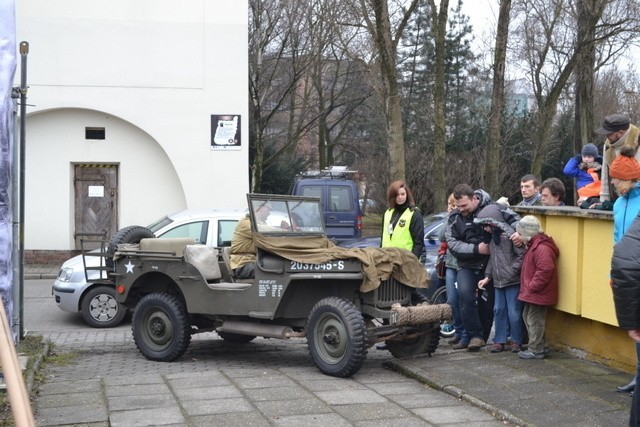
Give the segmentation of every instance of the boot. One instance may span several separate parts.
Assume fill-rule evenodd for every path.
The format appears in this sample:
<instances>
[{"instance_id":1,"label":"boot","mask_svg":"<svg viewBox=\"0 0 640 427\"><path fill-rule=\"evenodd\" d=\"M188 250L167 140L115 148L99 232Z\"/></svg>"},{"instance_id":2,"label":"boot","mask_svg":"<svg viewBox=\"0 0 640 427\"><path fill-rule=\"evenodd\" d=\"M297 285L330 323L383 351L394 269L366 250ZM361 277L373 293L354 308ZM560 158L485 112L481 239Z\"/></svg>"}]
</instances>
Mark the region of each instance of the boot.
<instances>
[{"instance_id":1,"label":"boot","mask_svg":"<svg viewBox=\"0 0 640 427\"><path fill-rule=\"evenodd\" d=\"M632 392L635 388L637 379L635 375L630 382L626 385L622 386L620 386L616 388L618 392Z\"/></svg>"}]
</instances>

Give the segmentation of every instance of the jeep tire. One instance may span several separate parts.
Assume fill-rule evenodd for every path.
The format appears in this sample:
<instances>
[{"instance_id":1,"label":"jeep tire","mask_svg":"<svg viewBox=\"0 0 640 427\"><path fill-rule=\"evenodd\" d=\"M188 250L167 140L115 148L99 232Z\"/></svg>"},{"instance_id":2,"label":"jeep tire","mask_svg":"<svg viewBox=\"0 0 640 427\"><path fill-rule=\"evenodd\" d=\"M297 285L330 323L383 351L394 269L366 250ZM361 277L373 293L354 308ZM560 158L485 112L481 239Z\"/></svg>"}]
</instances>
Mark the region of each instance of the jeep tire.
<instances>
[{"instance_id":1,"label":"jeep tire","mask_svg":"<svg viewBox=\"0 0 640 427\"><path fill-rule=\"evenodd\" d=\"M309 351L312 359L321 372L328 375L339 377L348 377L354 374L362 367L367 355L367 333L364 319L361 313L354 304L345 299L336 297L328 297L319 301L312 309L308 319L307 328L307 339Z\"/></svg>"},{"instance_id":2,"label":"jeep tire","mask_svg":"<svg viewBox=\"0 0 640 427\"><path fill-rule=\"evenodd\" d=\"M139 351L149 360L169 362L177 359L184 354L189 345L191 337L191 328L186 310L182 302L175 296L163 293L152 293L143 297L135 308L132 321L132 330L134 341Z\"/></svg>"},{"instance_id":3,"label":"jeep tire","mask_svg":"<svg viewBox=\"0 0 640 427\"><path fill-rule=\"evenodd\" d=\"M118 245L127 243L134 244L139 243L144 238L154 238L155 236L152 231L145 227L141 226L134 226L136 225L123 228L114 234L114 235L110 241L107 250L107 256L105 259L105 264L109 269L113 269L113 255L117 249Z\"/></svg>"}]
</instances>

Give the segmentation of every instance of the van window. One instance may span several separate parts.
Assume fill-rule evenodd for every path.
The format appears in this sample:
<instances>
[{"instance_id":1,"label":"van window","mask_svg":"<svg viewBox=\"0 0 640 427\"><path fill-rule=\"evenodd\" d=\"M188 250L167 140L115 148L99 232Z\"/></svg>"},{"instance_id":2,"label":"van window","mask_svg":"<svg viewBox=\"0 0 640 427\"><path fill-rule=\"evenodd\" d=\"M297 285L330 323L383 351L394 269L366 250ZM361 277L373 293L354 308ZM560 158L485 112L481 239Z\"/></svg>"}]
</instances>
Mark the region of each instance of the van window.
<instances>
[{"instance_id":1,"label":"van window","mask_svg":"<svg viewBox=\"0 0 640 427\"><path fill-rule=\"evenodd\" d=\"M322 194L322 191L323 187L321 186L317 186L305 185L301 187L301 196L321 198Z\"/></svg>"},{"instance_id":2,"label":"van window","mask_svg":"<svg viewBox=\"0 0 640 427\"><path fill-rule=\"evenodd\" d=\"M352 195L351 187L343 186L329 186L329 195L330 205L328 210L334 212L350 212L353 210L352 205Z\"/></svg>"}]
</instances>

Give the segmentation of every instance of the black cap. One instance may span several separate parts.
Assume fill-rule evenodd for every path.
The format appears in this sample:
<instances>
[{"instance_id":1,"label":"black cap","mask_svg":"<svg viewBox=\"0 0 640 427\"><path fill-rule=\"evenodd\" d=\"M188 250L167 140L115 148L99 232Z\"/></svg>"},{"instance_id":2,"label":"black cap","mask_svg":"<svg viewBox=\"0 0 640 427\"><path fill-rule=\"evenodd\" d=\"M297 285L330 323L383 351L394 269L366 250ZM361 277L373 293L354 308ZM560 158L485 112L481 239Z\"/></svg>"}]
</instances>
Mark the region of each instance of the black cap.
<instances>
[{"instance_id":1,"label":"black cap","mask_svg":"<svg viewBox=\"0 0 640 427\"><path fill-rule=\"evenodd\" d=\"M596 130L595 129L595 133L601 135L605 135L616 132L622 130L627 130L630 125L629 117L624 114L613 114L605 117L602 127Z\"/></svg>"}]
</instances>

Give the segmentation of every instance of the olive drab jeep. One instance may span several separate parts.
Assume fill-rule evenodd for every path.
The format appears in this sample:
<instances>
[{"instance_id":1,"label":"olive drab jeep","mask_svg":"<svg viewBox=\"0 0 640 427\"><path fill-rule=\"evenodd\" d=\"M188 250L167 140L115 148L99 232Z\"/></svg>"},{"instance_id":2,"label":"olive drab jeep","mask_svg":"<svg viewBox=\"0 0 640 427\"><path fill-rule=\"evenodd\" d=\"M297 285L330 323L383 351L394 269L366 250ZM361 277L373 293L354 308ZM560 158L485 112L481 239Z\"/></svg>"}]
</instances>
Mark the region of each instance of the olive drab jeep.
<instances>
[{"instance_id":1,"label":"olive drab jeep","mask_svg":"<svg viewBox=\"0 0 640 427\"><path fill-rule=\"evenodd\" d=\"M147 359L158 361L172 361L181 357L188 348L192 334L214 331L224 340L245 344L256 337L287 339L306 338L312 360L324 374L346 378L357 372L364 363L368 348L384 341L392 355L399 358L435 352L439 342L439 323L452 315L447 304L433 305L415 290L428 284L423 266L408 250L393 248L371 248L351 249L337 247L326 238L319 198L251 194L247 196L255 252L255 279L238 280L230 266L230 248L216 249L184 239L143 238L139 242L118 245L113 256L113 278L118 302L133 310L132 331L136 346ZM269 213L267 217L259 212L266 207Z\"/></svg>"}]
</instances>

